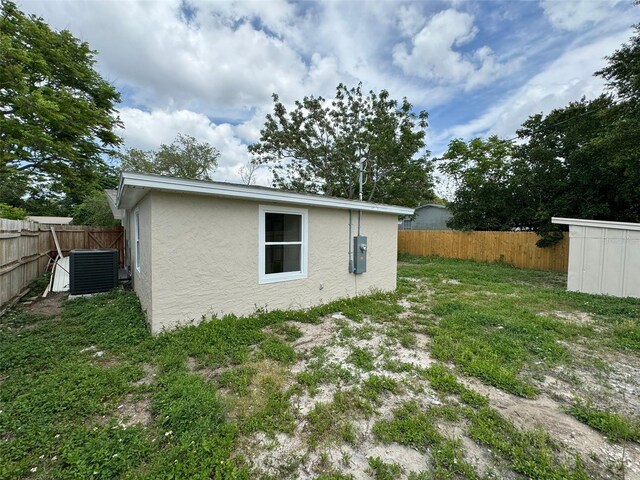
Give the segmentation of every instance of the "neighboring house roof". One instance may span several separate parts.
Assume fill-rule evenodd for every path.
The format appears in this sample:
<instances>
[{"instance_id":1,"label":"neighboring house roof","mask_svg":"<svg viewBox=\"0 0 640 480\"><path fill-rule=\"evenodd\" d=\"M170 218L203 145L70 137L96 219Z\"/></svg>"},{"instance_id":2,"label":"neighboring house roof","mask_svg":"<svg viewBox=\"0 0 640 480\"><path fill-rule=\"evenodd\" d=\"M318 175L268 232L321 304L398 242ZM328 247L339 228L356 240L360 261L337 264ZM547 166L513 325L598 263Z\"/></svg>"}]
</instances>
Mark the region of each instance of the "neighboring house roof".
<instances>
[{"instance_id":1,"label":"neighboring house roof","mask_svg":"<svg viewBox=\"0 0 640 480\"><path fill-rule=\"evenodd\" d=\"M117 195L118 191L114 189L108 189L103 191L106 195L109 206L111 208L114 218L118 220L122 220L125 214L124 210L119 209L116 207Z\"/></svg>"},{"instance_id":2,"label":"neighboring house roof","mask_svg":"<svg viewBox=\"0 0 640 480\"><path fill-rule=\"evenodd\" d=\"M44 216L29 216L27 218L29 221L38 222L42 224L63 225L71 224L73 217Z\"/></svg>"},{"instance_id":3,"label":"neighboring house roof","mask_svg":"<svg viewBox=\"0 0 640 480\"><path fill-rule=\"evenodd\" d=\"M158 175L123 172L121 176L115 204L117 209L128 209L134 206L149 191L154 190L181 193L189 193L220 197L263 201L269 202L302 205L351 210L357 210L402 215L412 215L414 211L412 208L358 201L320 195L292 192L266 187L252 186L230 183L183 179Z\"/></svg>"},{"instance_id":4,"label":"neighboring house roof","mask_svg":"<svg viewBox=\"0 0 640 480\"><path fill-rule=\"evenodd\" d=\"M429 204L426 204L416 207L416 210L428 207L434 207L442 209L446 209L447 207L443 205L439 204L431 203L427 203Z\"/></svg>"}]
</instances>

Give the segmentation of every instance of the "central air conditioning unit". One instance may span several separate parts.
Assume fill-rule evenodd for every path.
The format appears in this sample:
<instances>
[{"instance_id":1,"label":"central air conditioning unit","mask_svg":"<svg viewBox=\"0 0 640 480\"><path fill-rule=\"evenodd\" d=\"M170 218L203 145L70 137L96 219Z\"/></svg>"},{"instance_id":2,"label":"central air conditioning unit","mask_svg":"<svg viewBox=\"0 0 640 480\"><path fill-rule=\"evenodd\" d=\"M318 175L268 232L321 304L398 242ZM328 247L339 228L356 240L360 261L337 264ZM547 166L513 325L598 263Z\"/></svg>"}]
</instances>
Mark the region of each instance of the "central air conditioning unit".
<instances>
[{"instance_id":1,"label":"central air conditioning unit","mask_svg":"<svg viewBox=\"0 0 640 480\"><path fill-rule=\"evenodd\" d=\"M77 249L70 251L70 285L69 287L71 295L78 295L103 292L109 291L118 285L118 249Z\"/></svg>"}]
</instances>

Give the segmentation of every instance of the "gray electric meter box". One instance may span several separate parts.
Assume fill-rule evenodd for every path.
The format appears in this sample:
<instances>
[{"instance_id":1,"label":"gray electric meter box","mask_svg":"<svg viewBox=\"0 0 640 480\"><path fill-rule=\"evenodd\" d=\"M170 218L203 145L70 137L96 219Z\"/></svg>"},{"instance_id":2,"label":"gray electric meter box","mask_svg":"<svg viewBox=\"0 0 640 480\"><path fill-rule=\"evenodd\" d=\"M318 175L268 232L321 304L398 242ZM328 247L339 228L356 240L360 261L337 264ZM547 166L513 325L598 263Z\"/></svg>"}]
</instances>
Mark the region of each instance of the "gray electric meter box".
<instances>
[{"instance_id":1,"label":"gray electric meter box","mask_svg":"<svg viewBox=\"0 0 640 480\"><path fill-rule=\"evenodd\" d=\"M366 272L367 246L367 236L354 236L354 256L353 273L357 274L361 274Z\"/></svg>"}]
</instances>

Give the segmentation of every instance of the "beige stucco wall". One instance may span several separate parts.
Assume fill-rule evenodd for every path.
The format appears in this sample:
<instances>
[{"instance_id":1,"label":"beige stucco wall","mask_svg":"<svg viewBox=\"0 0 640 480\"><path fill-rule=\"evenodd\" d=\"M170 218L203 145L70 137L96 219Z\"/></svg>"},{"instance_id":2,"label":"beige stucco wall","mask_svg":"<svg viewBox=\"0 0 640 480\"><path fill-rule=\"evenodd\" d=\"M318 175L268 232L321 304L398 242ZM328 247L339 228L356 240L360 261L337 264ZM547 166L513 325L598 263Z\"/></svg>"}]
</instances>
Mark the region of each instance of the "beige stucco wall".
<instances>
[{"instance_id":1,"label":"beige stucco wall","mask_svg":"<svg viewBox=\"0 0 640 480\"><path fill-rule=\"evenodd\" d=\"M269 284L258 284L258 223L260 202L158 192L152 192L144 199L152 199L153 301L149 316L154 333L186 323L225 314L248 315L259 309L292 309L308 307L341 298L367 293L372 289L393 290L396 286L397 215L363 212L362 234L368 236L368 271L360 276L348 273L349 243L349 212L344 210L308 207L308 278ZM136 287L136 291L150 297L145 283ZM352 236L356 234L357 215L354 211Z\"/></svg>"},{"instance_id":2,"label":"beige stucco wall","mask_svg":"<svg viewBox=\"0 0 640 480\"><path fill-rule=\"evenodd\" d=\"M126 217L127 229L126 233L129 245L129 255L133 286L140 300L142 308L146 313L149 320L151 320L152 306L152 235L152 194L146 194L135 207L128 212ZM141 253L140 258L140 271L136 267L135 226L135 210L139 208Z\"/></svg>"}]
</instances>

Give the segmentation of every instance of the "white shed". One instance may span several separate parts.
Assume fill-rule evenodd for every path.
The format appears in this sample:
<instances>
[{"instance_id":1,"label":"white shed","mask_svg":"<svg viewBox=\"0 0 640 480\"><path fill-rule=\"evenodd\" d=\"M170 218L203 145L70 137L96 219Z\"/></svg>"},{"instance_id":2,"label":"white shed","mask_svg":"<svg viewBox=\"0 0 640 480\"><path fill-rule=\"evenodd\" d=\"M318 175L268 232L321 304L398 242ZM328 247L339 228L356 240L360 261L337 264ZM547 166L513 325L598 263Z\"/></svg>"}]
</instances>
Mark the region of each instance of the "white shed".
<instances>
[{"instance_id":1,"label":"white shed","mask_svg":"<svg viewBox=\"0 0 640 480\"><path fill-rule=\"evenodd\" d=\"M552 223L569 225L569 260L567 290L598 294L604 294L622 297L640 297L640 224L632 223L552 217Z\"/></svg>"}]
</instances>

